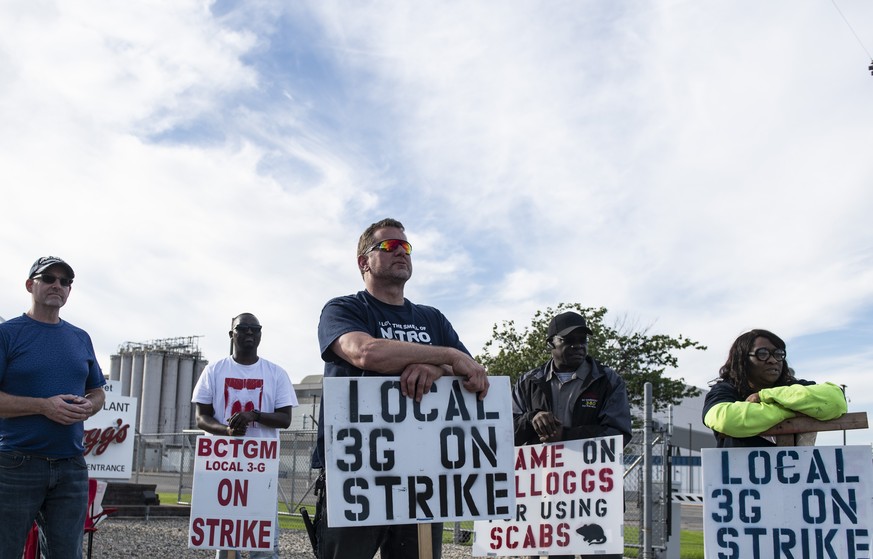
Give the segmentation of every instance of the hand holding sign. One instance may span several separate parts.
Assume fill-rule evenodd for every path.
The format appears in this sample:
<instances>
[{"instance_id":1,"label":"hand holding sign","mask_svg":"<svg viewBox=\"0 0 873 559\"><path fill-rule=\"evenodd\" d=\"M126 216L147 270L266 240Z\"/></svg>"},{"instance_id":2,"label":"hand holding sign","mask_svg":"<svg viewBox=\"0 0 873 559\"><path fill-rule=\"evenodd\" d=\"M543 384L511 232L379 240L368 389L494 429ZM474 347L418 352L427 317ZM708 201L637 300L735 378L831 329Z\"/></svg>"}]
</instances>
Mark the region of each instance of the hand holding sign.
<instances>
[{"instance_id":1,"label":"hand holding sign","mask_svg":"<svg viewBox=\"0 0 873 559\"><path fill-rule=\"evenodd\" d=\"M533 427L539 437L540 441L544 443L549 442L556 442L562 440L563 432L563 426L560 421L556 418L552 412L548 411L543 411L536 414L531 421Z\"/></svg>"},{"instance_id":2,"label":"hand holding sign","mask_svg":"<svg viewBox=\"0 0 873 559\"><path fill-rule=\"evenodd\" d=\"M401 375L400 380L401 391L404 396L408 397L420 402L424 394L429 393L433 383L444 375L446 371L439 366L426 364L410 364L404 370Z\"/></svg>"}]
</instances>

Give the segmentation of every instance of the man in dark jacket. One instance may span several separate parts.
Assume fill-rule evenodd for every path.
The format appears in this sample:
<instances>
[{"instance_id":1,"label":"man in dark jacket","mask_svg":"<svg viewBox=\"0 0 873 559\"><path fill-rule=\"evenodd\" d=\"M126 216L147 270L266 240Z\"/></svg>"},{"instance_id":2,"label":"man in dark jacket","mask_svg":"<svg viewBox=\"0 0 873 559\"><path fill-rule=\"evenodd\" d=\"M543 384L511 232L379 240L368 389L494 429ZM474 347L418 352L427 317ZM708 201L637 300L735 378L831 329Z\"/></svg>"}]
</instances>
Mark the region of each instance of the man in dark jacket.
<instances>
[{"instance_id":1,"label":"man in dark jacket","mask_svg":"<svg viewBox=\"0 0 873 559\"><path fill-rule=\"evenodd\" d=\"M618 435L622 435L625 446L631 439L631 419L625 383L614 370L596 361L587 354L589 329L583 316L573 312L564 312L553 317L547 328L547 343L553 356L547 363L522 375L514 388L513 398L514 437L516 446ZM572 559L572 555L550 555L555 559ZM596 555L604 559L620 558L620 555Z\"/></svg>"},{"instance_id":2,"label":"man in dark jacket","mask_svg":"<svg viewBox=\"0 0 873 559\"><path fill-rule=\"evenodd\" d=\"M588 335L592 333L582 316L574 312L564 312L553 317L548 326L547 341L553 358L543 365L522 375L513 390L513 404L515 445L521 445L619 435L623 436L625 445L631 440L631 419L625 383L615 371L588 356Z\"/></svg>"}]
</instances>

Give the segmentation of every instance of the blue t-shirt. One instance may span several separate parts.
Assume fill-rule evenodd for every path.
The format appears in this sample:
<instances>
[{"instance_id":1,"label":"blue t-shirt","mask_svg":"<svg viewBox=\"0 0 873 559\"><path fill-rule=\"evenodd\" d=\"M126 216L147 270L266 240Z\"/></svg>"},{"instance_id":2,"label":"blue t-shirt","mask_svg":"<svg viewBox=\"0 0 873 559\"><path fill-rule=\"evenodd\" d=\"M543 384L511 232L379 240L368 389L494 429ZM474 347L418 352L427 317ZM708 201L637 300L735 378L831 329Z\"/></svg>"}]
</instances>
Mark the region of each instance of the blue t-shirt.
<instances>
[{"instance_id":1,"label":"blue t-shirt","mask_svg":"<svg viewBox=\"0 0 873 559\"><path fill-rule=\"evenodd\" d=\"M445 316L434 307L414 304L404 298L404 305L390 305L380 301L364 290L356 294L332 299L323 308L318 327L318 336L321 354L324 363L324 377L342 377L383 376L379 373L358 368L335 355L330 346L342 335L352 332L364 332L376 338L391 339L437 346L451 347L470 355L468 351ZM324 467L323 405L318 426L318 440L312 458L312 468Z\"/></svg>"},{"instance_id":2,"label":"blue t-shirt","mask_svg":"<svg viewBox=\"0 0 873 559\"><path fill-rule=\"evenodd\" d=\"M91 339L85 331L62 320L57 324L49 324L33 320L25 314L0 324L0 391L10 395L43 398L64 394L85 395L86 391L104 385L105 380L96 358ZM55 458L66 458L83 454L84 422L78 422L72 425L59 424L42 415L29 415L10 418L0 418L0 451L15 451Z\"/></svg>"}]
</instances>

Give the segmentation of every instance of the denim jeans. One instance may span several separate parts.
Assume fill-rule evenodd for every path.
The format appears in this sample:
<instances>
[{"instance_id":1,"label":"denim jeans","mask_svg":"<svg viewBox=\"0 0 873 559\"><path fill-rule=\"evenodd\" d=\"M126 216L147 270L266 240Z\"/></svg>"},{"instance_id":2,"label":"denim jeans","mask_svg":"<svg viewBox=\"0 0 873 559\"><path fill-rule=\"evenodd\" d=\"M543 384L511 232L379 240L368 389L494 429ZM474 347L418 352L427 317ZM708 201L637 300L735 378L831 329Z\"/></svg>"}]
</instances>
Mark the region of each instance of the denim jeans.
<instances>
[{"instance_id":1,"label":"denim jeans","mask_svg":"<svg viewBox=\"0 0 873 559\"><path fill-rule=\"evenodd\" d=\"M88 500L88 471L86 463L82 456L65 459L49 459L10 451L0 453L0 532L0 559L20 559L27 534L36 518L44 534L45 547L42 551L45 559L81 559L83 536Z\"/></svg>"}]
</instances>

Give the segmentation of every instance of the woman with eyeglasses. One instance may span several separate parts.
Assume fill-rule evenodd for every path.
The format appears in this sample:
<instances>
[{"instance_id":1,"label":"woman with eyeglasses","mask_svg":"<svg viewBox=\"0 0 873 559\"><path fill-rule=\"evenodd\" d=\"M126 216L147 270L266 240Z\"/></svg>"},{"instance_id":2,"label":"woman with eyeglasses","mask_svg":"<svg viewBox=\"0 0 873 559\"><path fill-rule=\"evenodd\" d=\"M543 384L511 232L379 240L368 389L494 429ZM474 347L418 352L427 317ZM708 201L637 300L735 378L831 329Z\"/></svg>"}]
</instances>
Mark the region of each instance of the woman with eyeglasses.
<instances>
[{"instance_id":1,"label":"woman with eyeglasses","mask_svg":"<svg viewBox=\"0 0 873 559\"><path fill-rule=\"evenodd\" d=\"M785 342L769 330L755 329L742 334L734 341L725 364L721 367L719 379L715 381L706 397L702 415L704 424L713 430L719 447L749 447L776 446L772 438L758 435L784 420L803 414L821 420L830 420L845 414L847 410L845 397L840 387L832 383L817 384L796 378L787 363Z\"/></svg>"}]
</instances>

